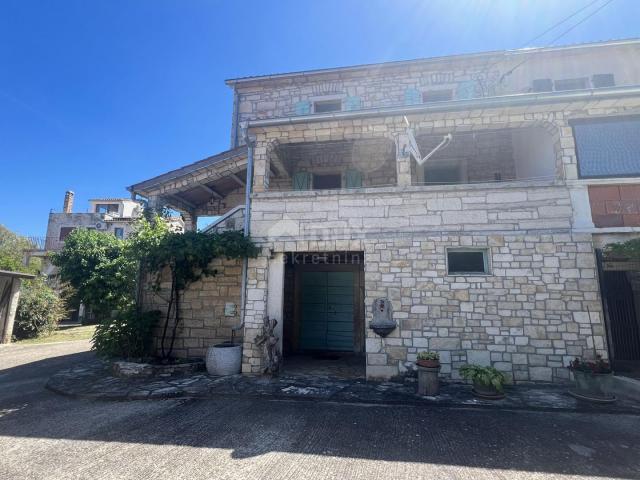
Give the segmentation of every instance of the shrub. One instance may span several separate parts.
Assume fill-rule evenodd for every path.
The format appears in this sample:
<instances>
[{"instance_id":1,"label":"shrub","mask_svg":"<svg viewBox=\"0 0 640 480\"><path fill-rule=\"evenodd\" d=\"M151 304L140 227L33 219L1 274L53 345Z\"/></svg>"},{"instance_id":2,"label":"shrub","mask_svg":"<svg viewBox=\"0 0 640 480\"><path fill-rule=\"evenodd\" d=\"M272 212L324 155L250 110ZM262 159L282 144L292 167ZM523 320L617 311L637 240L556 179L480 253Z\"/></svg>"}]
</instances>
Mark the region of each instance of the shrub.
<instances>
[{"instance_id":1,"label":"shrub","mask_svg":"<svg viewBox=\"0 0 640 480\"><path fill-rule=\"evenodd\" d=\"M66 314L64 303L56 293L45 283L43 278L39 277L35 279L23 282L20 295L13 333L17 339L21 339L32 338L51 334L56 328L59 322Z\"/></svg>"},{"instance_id":2,"label":"shrub","mask_svg":"<svg viewBox=\"0 0 640 480\"><path fill-rule=\"evenodd\" d=\"M437 352L431 351L422 351L417 354L417 358L418 360L435 361L439 361L439 355Z\"/></svg>"},{"instance_id":3,"label":"shrub","mask_svg":"<svg viewBox=\"0 0 640 480\"><path fill-rule=\"evenodd\" d=\"M160 317L160 311L151 311L138 314L133 307L117 314L114 318L104 319L97 325L93 337L93 348L100 357L118 357L128 359L137 359L150 356L152 347L152 330Z\"/></svg>"}]
</instances>

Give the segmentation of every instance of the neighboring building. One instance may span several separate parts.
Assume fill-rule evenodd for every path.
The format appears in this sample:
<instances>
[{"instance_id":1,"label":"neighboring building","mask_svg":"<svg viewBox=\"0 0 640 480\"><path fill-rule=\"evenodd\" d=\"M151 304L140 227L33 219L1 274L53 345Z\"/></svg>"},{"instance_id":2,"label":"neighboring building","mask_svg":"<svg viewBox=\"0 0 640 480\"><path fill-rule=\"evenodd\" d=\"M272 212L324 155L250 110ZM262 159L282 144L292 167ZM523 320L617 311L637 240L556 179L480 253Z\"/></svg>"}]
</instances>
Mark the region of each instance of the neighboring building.
<instances>
[{"instance_id":1,"label":"neighboring building","mask_svg":"<svg viewBox=\"0 0 640 480\"><path fill-rule=\"evenodd\" d=\"M187 229L194 229L198 216L223 215L211 229L241 228L244 222L246 178L250 180L249 233L262 249L260 257L248 261L245 292L240 262L223 261L218 276L202 282L186 293L177 353L182 356L202 356L209 344L229 338L231 327L244 322L243 373L260 373L263 352L254 342L266 314L279 320L284 357L295 353L333 351L360 353L369 379L403 376L421 350L436 350L441 354L442 374L457 380L459 367L466 363L491 364L518 381L562 381L568 378L567 364L572 357L599 354L621 361L640 361L640 336L633 298L639 298L640 284L622 263L599 261L598 249L611 241L636 237L640 231L640 40L626 40L571 46L484 53L227 80L234 93L230 150L129 187L130 192L146 197L153 208L168 206L182 212ZM377 298L392 306L391 318L398 326L384 338L370 329ZM422 166L415 161L408 120L422 156L435 152ZM163 304L150 293L149 304ZM231 304L241 307L231 315Z\"/></svg>"},{"instance_id":2,"label":"neighboring building","mask_svg":"<svg viewBox=\"0 0 640 480\"><path fill-rule=\"evenodd\" d=\"M68 190L65 194L62 212L50 211L49 216L47 234L44 239L36 238L30 239L38 248L28 252L27 256L37 256L46 257L48 253L60 251L63 247L66 237L74 230L78 228L90 229L112 234L121 239L127 238L134 228L134 223L143 213L143 202L126 198L98 198L89 200L89 208L87 212L73 213L74 192ZM180 217L172 217L168 220L173 229L183 232L184 224ZM50 275L55 274L55 268L46 260L43 266L43 273Z\"/></svg>"}]
</instances>

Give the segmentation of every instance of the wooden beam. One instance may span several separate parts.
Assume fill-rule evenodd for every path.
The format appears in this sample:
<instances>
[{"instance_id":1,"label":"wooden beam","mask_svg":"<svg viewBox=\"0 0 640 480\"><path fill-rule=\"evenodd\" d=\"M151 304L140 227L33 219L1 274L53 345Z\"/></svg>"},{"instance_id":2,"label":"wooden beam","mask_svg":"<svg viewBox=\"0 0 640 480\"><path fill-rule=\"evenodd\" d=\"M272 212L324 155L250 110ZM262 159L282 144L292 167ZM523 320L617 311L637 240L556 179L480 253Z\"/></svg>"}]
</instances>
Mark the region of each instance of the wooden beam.
<instances>
[{"instance_id":1,"label":"wooden beam","mask_svg":"<svg viewBox=\"0 0 640 480\"><path fill-rule=\"evenodd\" d=\"M232 179L236 181L240 186L244 187L246 184L239 176L234 173L231 173L230 175Z\"/></svg>"},{"instance_id":2,"label":"wooden beam","mask_svg":"<svg viewBox=\"0 0 640 480\"><path fill-rule=\"evenodd\" d=\"M191 202L175 195L169 195L170 200L171 198L194 210L198 207L197 206ZM180 205L175 205L178 206Z\"/></svg>"},{"instance_id":3,"label":"wooden beam","mask_svg":"<svg viewBox=\"0 0 640 480\"><path fill-rule=\"evenodd\" d=\"M223 196L213 189L204 184L198 184L199 188L200 187L216 198L221 199L223 198Z\"/></svg>"}]
</instances>

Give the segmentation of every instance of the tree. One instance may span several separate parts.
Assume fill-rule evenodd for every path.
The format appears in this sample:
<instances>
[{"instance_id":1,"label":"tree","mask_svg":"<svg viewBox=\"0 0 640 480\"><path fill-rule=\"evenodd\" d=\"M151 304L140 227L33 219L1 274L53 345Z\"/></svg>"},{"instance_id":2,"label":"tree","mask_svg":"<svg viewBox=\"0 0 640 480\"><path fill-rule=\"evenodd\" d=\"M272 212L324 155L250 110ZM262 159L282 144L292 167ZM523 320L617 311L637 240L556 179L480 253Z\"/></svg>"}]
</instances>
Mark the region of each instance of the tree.
<instances>
[{"instance_id":1,"label":"tree","mask_svg":"<svg viewBox=\"0 0 640 480\"><path fill-rule=\"evenodd\" d=\"M52 256L52 261L59 269L60 280L69 284L76 292L78 299L90 307L98 319L108 318L113 310L125 309L133 304L136 279L136 262L126 254L127 242L109 234L87 229L75 229L66 239L63 249Z\"/></svg>"},{"instance_id":2,"label":"tree","mask_svg":"<svg viewBox=\"0 0 640 480\"><path fill-rule=\"evenodd\" d=\"M37 273L40 267L39 259L33 259L28 266L23 265L24 251L32 247L32 244L25 238L16 234L2 225L0 225L0 270L20 271L27 273Z\"/></svg>"}]
</instances>

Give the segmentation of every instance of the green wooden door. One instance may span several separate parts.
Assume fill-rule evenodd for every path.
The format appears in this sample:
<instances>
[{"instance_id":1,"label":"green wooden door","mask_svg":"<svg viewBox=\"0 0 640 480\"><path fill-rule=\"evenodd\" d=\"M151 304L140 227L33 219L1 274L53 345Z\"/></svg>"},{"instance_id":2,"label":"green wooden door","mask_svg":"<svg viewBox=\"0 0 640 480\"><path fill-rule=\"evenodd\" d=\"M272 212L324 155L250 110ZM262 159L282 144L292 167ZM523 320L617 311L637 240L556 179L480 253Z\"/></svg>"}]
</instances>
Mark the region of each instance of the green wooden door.
<instances>
[{"instance_id":1,"label":"green wooden door","mask_svg":"<svg viewBox=\"0 0 640 480\"><path fill-rule=\"evenodd\" d=\"M354 298L353 294L354 280L354 272L301 272L300 320L300 349L305 350L353 351L354 329L353 321L354 311Z\"/></svg>"}]
</instances>

